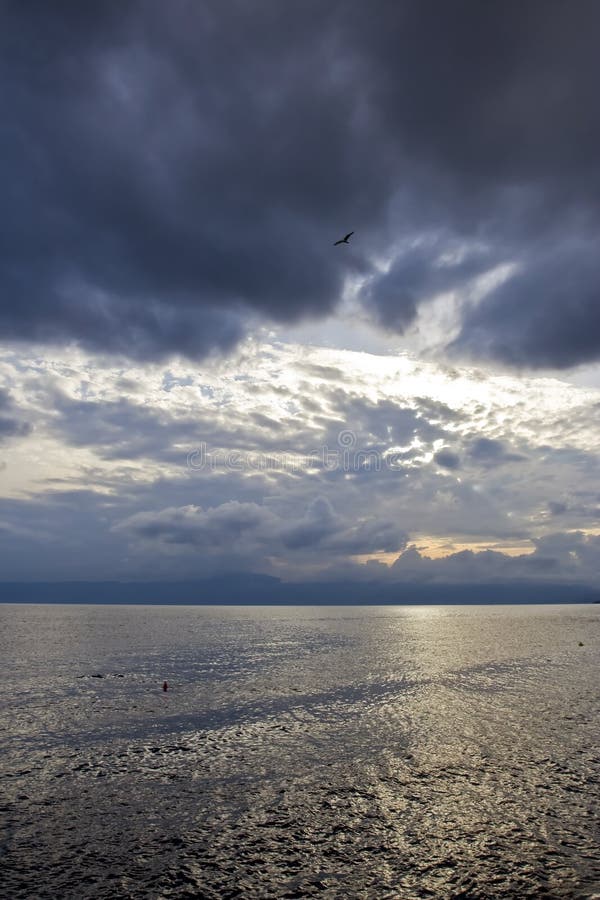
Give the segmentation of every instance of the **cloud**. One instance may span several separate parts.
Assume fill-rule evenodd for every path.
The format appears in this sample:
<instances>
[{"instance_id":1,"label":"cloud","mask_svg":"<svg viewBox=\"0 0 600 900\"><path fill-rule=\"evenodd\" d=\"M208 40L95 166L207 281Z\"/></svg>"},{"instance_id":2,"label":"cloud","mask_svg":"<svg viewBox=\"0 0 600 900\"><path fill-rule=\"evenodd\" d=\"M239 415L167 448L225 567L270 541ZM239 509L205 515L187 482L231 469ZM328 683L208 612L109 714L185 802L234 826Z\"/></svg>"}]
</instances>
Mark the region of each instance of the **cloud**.
<instances>
[{"instance_id":1,"label":"cloud","mask_svg":"<svg viewBox=\"0 0 600 900\"><path fill-rule=\"evenodd\" d=\"M15 415L15 405L8 391L0 388L0 443L9 438L16 437L25 437L31 432L32 428L31 424L27 421L23 420L19 415Z\"/></svg>"},{"instance_id":2,"label":"cloud","mask_svg":"<svg viewBox=\"0 0 600 900\"><path fill-rule=\"evenodd\" d=\"M460 469L461 461L460 456L445 447L434 454L434 460L443 467L452 470Z\"/></svg>"},{"instance_id":3,"label":"cloud","mask_svg":"<svg viewBox=\"0 0 600 900\"><path fill-rule=\"evenodd\" d=\"M444 366L403 355L386 356L246 341L230 360L131 365L70 350L56 355L21 358L9 351L0 354L1 416L30 424L32 432L10 440L1 456L9 463L2 477L0 568L15 577L28 578L33 558L38 577L131 578L193 577L230 571L261 571L298 581L334 571L367 577L362 560L379 561L371 576L386 579L387 564L412 542L425 558L461 548L525 551L552 532L594 532L599 527L598 391L578 388L555 379L488 375L480 370L458 369L449 374ZM476 555L452 563L468 577L483 577L494 558ZM571 548L547 574L555 579L572 563ZM541 547L536 560L556 557L553 550ZM326 377L332 369L344 372L344 381ZM516 563L508 562L507 577L514 577Z\"/></svg>"},{"instance_id":4,"label":"cloud","mask_svg":"<svg viewBox=\"0 0 600 900\"><path fill-rule=\"evenodd\" d=\"M169 508L156 512L143 512L135 514L116 526L117 530L127 530L144 539L157 540L172 544L190 545L209 550L214 547L225 549L243 541L247 542L252 546L261 542L261 535L272 531L275 518L268 510L254 503L241 503L237 501L231 501L218 507L205 510L191 505L179 508Z\"/></svg>"},{"instance_id":5,"label":"cloud","mask_svg":"<svg viewBox=\"0 0 600 900\"><path fill-rule=\"evenodd\" d=\"M496 439L485 437L480 437L471 441L469 448L469 458L477 464L485 466L496 466L511 462L519 462L526 458L521 454L508 451L505 447L503 442Z\"/></svg>"},{"instance_id":6,"label":"cloud","mask_svg":"<svg viewBox=\"0 0 600 900\"><path fill-rule=\"evenodd\" d=\"M434 559L421 553L412 545L401 554L391 568L390 577L394 580L419 583L462 584L473 584L551 581L595 585L600 575L600 536L573 532L548 535L535 541L535 553L515 556L489 550L478 552L467 550Z\"/></svg>"},{"instance_id":7,"label":"cloud","mask_svg":"<svg viewBox=\"0 0 600 900\"><path fill-rule=\"evenodd\" d=\"M529 365L564 368L597 359L600 353L600 265L597 252L599 231L592 242L569 247L568 238L559 238L542 253L525 260L518 271L492 291L481 305L467 313L454 347L494 358L506 363L521 366Z\"/></svg>"},{"instance_id":8,"label":"cloud","mask_svg":"<svg viewBox=\"0 0 600 900\"><path fill-rule=\"evenodd\" d=\"M333 559L340 556L381 551L397 552L406 546L407 535L393 523L370 517L357 518L350 523L336 513L327 499L316 497L299 517L296 510L288 510L282 515L261 504L232 501L207 509L193 506L141 512L114 524L113 531L126 537L152 543L159 554L175 545L181 550L199 551L208 558L212 556L230 569L240 567L265 570L270 568L269 559L309 555L311 567L327 568Z\"/></svg>"},{"instance_id":9,"label":"cloud","mask_svg":"<svg viewBox=\"0 0 600 900\"><path fill-rule=\"evenodd\" d=\"M280 39L276 6L203 9L178 2L170 6L134 3L118 17L102 10L73 15L70 7L48 13L39 6L27 15L11 3L5 28L3 79L10 99L2 109L8 143L5 166L9 188L2 235L8 251L0 271L0 285L9 302L1 308L0 329L4 337L52 341L74 339L91 349L153 359L175 351L196 358L215 348L231 348L256 312L284 321L330 309L340 294L345 268L340 254L331 253L331 241L341 224L361 207L344 196L348 178L366 159L366 143L352 161L343 141L351 137L353 105L342 84L336 85L327 62L329 49L307 34L308 10L300 16L293 46ZM325 73L320 79L305 77L305 66Z\"/></svg>"},{"instance_id":10,"label":"cloud","mask_svg":"<svg viewBox=\"0 0 600 900\"><path fill-rule=\"evenodd\" d=\"M567 508L568 508L566 503L559 501L548 501L548 507L550 512L552 516L558 516L566 512Z\"/></svg>"},{"instance_id":11,"label":"cloud","mask_svg":"<svg viewBox=\"0 0 600 900\"><path fill-rule=\"evenodd\" d=\"M402 334L415 320L419 305L435 298L438 294L465 288L475 277L484 273L497 262L494 256L478 247L464 249L452 234L443 235L434 233L399 251L387 271L374 274L367 282L361 293L362 300L380 324Z\"/></svg>"},{"instance_id":12,"label":"cloud","mask_svg":"<svg viewBox=\"0 0 600 900\"><path fill-rule=\"evenodd\" d=\"M520 365L565 367L600 357L598 317L599 154L600 128L596 112L598 3L582 0L572 9L557 0L530 0L526 16L518 3L487 5L461 0L447 7L419 0L381 3L376 17L359 1L293 4L285 10L274 0L249 5L150 1L114 8L5 4L2 35L4 214L0 228L0 337L10 340L81 344L90 350L152 360L179 353L196 359L233 347L258 320L290 322L329 315L352 284L366 309L383 327L402 332L412 324L418 308L440 293L455 292L464 318L453 349ZM473 305L472 281L508 263L515 274ZM349 228L357 232L350 247L332 248L333 240Z\"/></svg>"},{"instance_id":13,"label":"cloud","mask_svg":"<svg viewBox=\"0 0 600 900\"><path fill-rule=\"evenodd\" d=\"M339 520L329 502L322 498L318 498L310 504L301 521L285 529L282 539L285 546L292 550L313 547L319 544L333 532L340 527Z\"/></svg>"}]
</instances>

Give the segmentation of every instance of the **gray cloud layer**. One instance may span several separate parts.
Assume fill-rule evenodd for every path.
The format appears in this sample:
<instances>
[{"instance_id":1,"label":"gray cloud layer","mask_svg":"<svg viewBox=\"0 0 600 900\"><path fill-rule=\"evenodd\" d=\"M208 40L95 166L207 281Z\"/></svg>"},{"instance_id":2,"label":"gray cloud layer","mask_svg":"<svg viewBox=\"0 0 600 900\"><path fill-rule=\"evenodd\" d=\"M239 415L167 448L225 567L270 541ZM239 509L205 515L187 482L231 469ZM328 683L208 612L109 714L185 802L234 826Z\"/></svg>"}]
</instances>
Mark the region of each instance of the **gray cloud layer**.
<instances>
[{"instance_id":1,"label":"gray cloud layer","mask_svg":"<svg viewBox=\"0 0 600 900\"><path fill-rule=\"evenodd\" d=\"M0 443L9 438L14 437L23 437L29 434L31 430L31 424L23 418L15 407L14 401L7 390L0 388Z\"/></svg>"},{"instance_id":2,"label":"gray cloud layer","mask_svg":"<svg viewBox=\"0 0 600 900\"><path fill-rule=\"evenodd\" d=\"M130 368L125 379L122 366L71 352L58 361L1 355L0 436L5 466L0 473L0 566L6 578L29 578L33 561L39 578L191 578L230 571L259 571L290 579L323 577L418 581L497 581L521 578L594 583L599 515L598 392L568 387L556 379L469 376L423 361L302 348L248 343L236 353L235 367L228 361ZM471 552L485 548L513 553L535 549L529 558ZM392 572L386 565L402 554Z\"/></svg>"},{"instance_id":3,"label":"gray cloud layer","mask_svg":"<svg viewBox=\"0 0 600 900\"><path fill-rule=\"evenodd\" d=\"M363 277L362 301L383 326L401 331L411 323L419 306L441 290L467 291L475 277L509 261L515 274L466 312L454 347L519 365L567 366L600 357L598 241L600 126L597 110L599 5L592 0L570 5L554 0L481 4L478 0L381 2L376 13L359 2L169 2L81 4L64 1L56 4L8 2L3 6L1 123L5 188L0 236L0 337L79 342L91 349L153 359L176 351L195 358L233 345L257 316L286 322L329 312L339 301L346 277ZM333 249L331 241L350 228L357 232L353 246ZM382 255L393 259L389 270L374 269L372 259Z\"/></svg>"}]
</instances>

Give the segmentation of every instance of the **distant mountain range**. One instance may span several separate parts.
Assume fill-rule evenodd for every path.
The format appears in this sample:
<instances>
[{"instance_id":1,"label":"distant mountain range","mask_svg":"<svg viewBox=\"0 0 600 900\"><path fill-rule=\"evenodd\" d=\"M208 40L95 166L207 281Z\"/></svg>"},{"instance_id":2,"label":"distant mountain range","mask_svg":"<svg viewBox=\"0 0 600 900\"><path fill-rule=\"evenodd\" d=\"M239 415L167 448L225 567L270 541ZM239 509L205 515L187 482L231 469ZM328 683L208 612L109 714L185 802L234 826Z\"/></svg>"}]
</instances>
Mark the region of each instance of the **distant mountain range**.
<instances>
[{"instance_id":1,"label":"distant mountain range","mask_svg":"<svg viewBox=\"0 0 600 900\"><path fill-rule=\"evenodd\" d=\"M600 603L600 591L583 585L550 583L422 584L366 582L317 582L287 583L268 575L241 573L194 581L154 582L85 581L51 582L0 582L0 602L29 603L169 604L294 605L421 604L425 605L560 603Z\"/></svg>"}]
</instances>

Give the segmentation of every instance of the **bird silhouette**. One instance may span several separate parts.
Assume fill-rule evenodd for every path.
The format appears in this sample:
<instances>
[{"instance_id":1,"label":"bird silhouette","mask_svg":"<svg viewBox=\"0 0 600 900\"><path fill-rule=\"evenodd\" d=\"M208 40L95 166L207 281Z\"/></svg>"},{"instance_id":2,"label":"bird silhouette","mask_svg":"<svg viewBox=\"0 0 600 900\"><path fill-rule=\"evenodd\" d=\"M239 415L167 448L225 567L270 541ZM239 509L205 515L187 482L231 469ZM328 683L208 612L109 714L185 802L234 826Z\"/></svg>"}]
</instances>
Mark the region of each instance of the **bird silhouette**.
<instances>
[{"instance_id":1,"label":"bird silhouette","mask_svg":"<svg viewBox=\"0 0 600 900\"><path fill-rule=\"evenodd\" d=\"M339 240L334 243L334 246L336 246L343 243L347 244L349 243L349 239L354 233L354 231L349 232L351 233L346 234L344 238Z\"/></svg>"}]
</instances>

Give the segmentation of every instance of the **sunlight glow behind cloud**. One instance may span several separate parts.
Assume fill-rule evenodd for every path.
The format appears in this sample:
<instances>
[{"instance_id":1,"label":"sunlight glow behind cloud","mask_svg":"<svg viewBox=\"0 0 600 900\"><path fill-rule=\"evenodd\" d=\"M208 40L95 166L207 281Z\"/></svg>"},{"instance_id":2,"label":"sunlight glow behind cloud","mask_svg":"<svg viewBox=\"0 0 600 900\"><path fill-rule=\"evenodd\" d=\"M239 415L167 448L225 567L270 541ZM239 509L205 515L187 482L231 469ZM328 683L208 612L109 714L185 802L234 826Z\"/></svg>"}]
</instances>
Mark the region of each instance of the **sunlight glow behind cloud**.
<instances>
[{"instance_id":1,"label":"sunlight glow behind cloud","mask_svg":"<svg viewBox=\"0 0 600 900\"><path fill-rule=\"evenodd\" d=\"M80 528L72 506L78 503L89 519L91 567L94 547L101 543L117 571L133 575L156 570L158 558L189 573L251 564L290 577L309 577L339 568L342 558L359 569L374 559L390 567L408 541L423 556L441 559L467 551L492 550L509 558L535 554L536 541L558 531L597 534L599 509L595 486L598 473L600 391L576 387L556 378L520 377L427 361L406 353L387 355L267 341L259 334L246 340L232 356L207 359L200 367L181 359L162 365L127 366L75 350L32 355L3 352L0 371L16 420L28 423L28 429L7 439L4 449L7 464L0 473L1 491L19 515L4 527L14 536L25 533L36 516L35 541L54 543L55 528L46 533L39 519L39 507L52 508L61 529ZM202 548L209 522L226 522L240 538ZM214 465L189 465L188 456L202 446ZM178 509L198 509L178 521Z\"/></svg>"}]
</instances>

